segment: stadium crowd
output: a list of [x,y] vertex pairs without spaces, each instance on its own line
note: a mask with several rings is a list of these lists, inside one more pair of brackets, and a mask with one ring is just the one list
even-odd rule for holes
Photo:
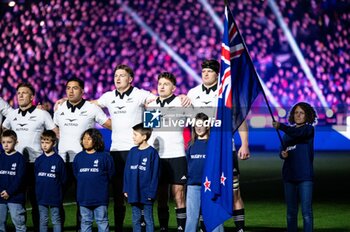
[[[158,73],[165,70],[177,75],[179,86],[176,93],[185,93],[197,83],[157,42],[147,31],[138,25],[135,21],[123,8],[121,4],[126,4],[168,45],[196,72],[200,73],[200,63],[205,58],[220,58],[221,32],[201,3],[194,0],[170,2],[164,1],[149,1],[141,0],[125,2],[105,1],[80,1],[52,0],[48,2],[32,1],[6,8],[1,11],[0,30],[1,34],[0,47],[0,84],[2,97],[13,105],[16,84],[23,80],[28,80],[38,89],[37,98],[42,103],[47,102],[51,104],[64,95],[64,83],[71,76],[83,77],[86,82],[85,93],[86,98],[98,98],[103,93],[113,88],[113,68],[116,64],[125,63],[135,68],[135,85],[155,92],[155,79]],[[278,1],[278,5],[283,16],[303,54],[327,102],[335,111],[343,104],[350,105],[350,55],[345,51],[349,51],[349,5],[341,1],[294,1]],[[234,1],[230,6],[246,43],[255,66],[262,79],[280,104],[287,107],[301,100],[310,102],[317,107],[321,107],[321,103],[292,51],[284,34],[266,1]],[[209,0],[210,4],[219,17],[223,16],[224,2]]]

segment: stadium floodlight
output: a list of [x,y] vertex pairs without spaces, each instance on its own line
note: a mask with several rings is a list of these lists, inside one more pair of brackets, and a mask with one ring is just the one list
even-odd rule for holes
[[14,7],[16,4],[16,2],[14,1],[10,1],[8,4],[9,7]]
[[282,118],[286,116],[286,110],[282,108],[281,107],[278,111],[278,115],[281,119]]
[[326,116],[329,118],[333,117],[334,113],[332,109],[327,109],[326,112]]

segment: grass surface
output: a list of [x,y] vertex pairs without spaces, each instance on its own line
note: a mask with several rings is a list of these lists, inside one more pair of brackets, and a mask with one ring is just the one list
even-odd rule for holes
[[[278,158],[277,153],[253,153],[250,160],[240,162],[241,176],[241,190],[245,205],[246,217],[246,231],[257,232],[275,232],[286,231],[285,212],[285,206],[283,196],[283,189],[281,177],[281,171],[282,161]],[[316,153],[314,166],[315,170],[314,205],[314,227],[316,232],[350,232],[350,152],[344,153]],[[75,225],[75,217],[76,205],[65,205],[66,216],[65,231],[74,231]],[[131,218],[131,209],[128,205],[126,216],[125,227],[127,231],[132,231]],[[170,226],[173,231],[175,231],[175,220],[174,205],[172,202],[170,206],[171,211]],[[109,214],[111,229],[114,230],[113,213],[112,208],[113,204],[112,201],[109,207]],[[226,231],[233,231],[234,224],[232,220],[228,220],[225,224]],[[157,208],[155,204],[154,210],[156,231],[158,229]],[[27,224],[31,231],[31,216],[29,211]],[[302,226],[301,212],[299,212],[299,228]]]

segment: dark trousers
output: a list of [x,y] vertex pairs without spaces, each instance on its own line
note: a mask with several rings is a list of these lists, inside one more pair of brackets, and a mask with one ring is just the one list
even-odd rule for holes
[[116,172],[116,176],[113,180],[112,183],[113,189],[114,209],[114,213],[115,231],[118,232],[122,232],[123,230],[123,226],[125,215],[126,208],[125,205],[125,200],[123,192],[123,182],[125,165],[127,157],[129,151],[111,151],[110,153],[114,161]]

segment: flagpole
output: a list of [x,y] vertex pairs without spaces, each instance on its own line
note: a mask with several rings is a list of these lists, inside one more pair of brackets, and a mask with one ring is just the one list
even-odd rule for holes
[[[239,30],[238,26],[236,26],[238,35],[242,38],[242,43],[246,51],[249,58],[249,64],[251,68],[255,72],[257,80],[262,91],[263,96],[268,107],[269,112],[274,123],[276,121],[274,117],[269,103],[267,98],[260,81],[258,77],[259,77],[259,75],[256,70],[249,53],[249,50],[248,50],[244,40]],[[284,150],[284,146],[283,142],[282,137],[279,130],[277,128],[276,130],[282,147]],[[228,7],[228,0],[224,0],[226,6]],[[235,20],[232,17],[234,25],[237,25]]]

